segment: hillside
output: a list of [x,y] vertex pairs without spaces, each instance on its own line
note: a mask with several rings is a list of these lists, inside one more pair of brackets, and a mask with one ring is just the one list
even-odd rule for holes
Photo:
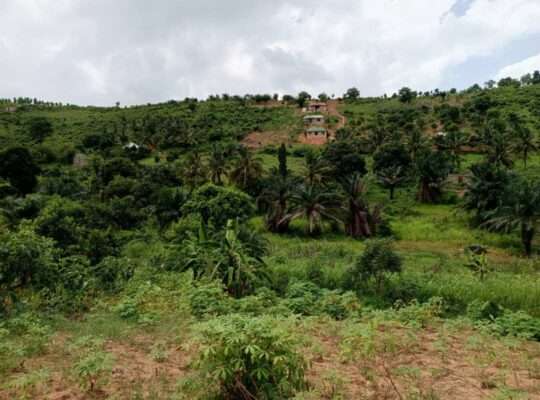
[[162,104],[106,108],[53,104],[23,99],[0,104],[0,399],[399,399],[540,399],[540,156],[537,145],[540,128],[540,85],[516,86],[414,95],[404,91],[390,98],[347,98],[328,101],[323,114],[329,142],[315,147],[301,143],[308,99],[270,100],[270,96],[214,97],[204,101],[189,99]]

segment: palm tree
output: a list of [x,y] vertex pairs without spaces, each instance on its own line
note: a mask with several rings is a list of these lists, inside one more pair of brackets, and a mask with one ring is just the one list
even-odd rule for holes
[[538,150],[538,146],[535,139],[535,135],[533,133],[528,127],[524,126],[520,126],[515,129],[514,145],[512,146],[512,150],[516,153],[520,155],[523,161],[524,166],[526,169],[529,155],[534,152]]
[[508,190],[509,194],[499,207],[491,213],[488,220],[485,225],[492,229],[509,231],[520,230],[521,240],[527,257],[530,257],[532,253],[532,242],[538,226],[540,222],[540,184],[537,182],[533,183],[529,181],[514,182]]
[[407,178],[407,177],[403,172],[402,166],[390,166],[377,171],[376,175],[379,181],[382,186],[389,189],[389,194],[390,200],[394,200],[395,189],[403,183]]
[[271,174],[272,178],[269,180],[268,184],[261,194],[258,199],[259,204],[263,204],[267,208],[267,213],[265,219],[265,223],[268,230],[275,233],[283,233],[287,231],[289,226],[290,220],[285,218],[288,210],[288,204],[291,197],[293,184],[291,179],[282,177],[276,173],[278,172],[274,170]]
[[461,164],[461,155],[462,147],[468,144],[468,140],[462,132],[457,130],[452,131],[447,133],[442,142],[440,146],[449,153],[450,157],[455,168],[459,171]]
[[227,164],[224,152],[222,148],[218,145],[214,145],[211,150],[209,157],[208,163],[208,167],[211,180],[213,184],[221,186],[222,184],[222,175],[225,175],[227,172]]
[[482,141],[487,146],[488,150],[487,154],[489,162],[493,164],[499,169],[501,166],[508,167],[512,166],[510,139],[510,136],[506,124],[502,120],[494,119],[487,122],[482,135]]
[[380,220],[380,208],[378,207],[371,211],[366,197],[367,190],[367,186],[360,174],[354,174],[340,182],[345,195],[346,205],[344,208],[346,217],[344,218],[345,226],[345,230],[348,235],[356,238],[373,236],[376,232],[376,227]]
[[332,220],[337,222],[341,222],[339,218],[340,196],[335,192],[316,185],[301,185],[295,193],[291,197],[291,210],[283,219],[283,221],[291,221],[297,218],[305,217],[308,223],[306,230],[309,235],[314,236],[321,233],[323,220]]
[[424,136],[421,130],[415,127],[415,128],[411,130],[406,140],[406,145],[409,152],[410,157],[414,162],[416,160],[417,154],[427,147],[427,140]]
[[240,147],[238,151],[239,156],[230,173],[230,179],[239,187],[244,190],[248,189],[251,185],[261,177],[263,170],[262,161],[259,159],[254,157],[251,151],[244,147]]
[[320,153],[314,151],[306,152],[305,159],[305,165],[304,165],[301,173],[303,178],[307,185],[311,186],[321,184],[324,180],[332,171],[331,167],[326,160],[322,157]]
[[206,181],[207,173],[206,168],[199,153],[197,152],[190,152],[187,157],[182,164],[181,173],[183,179],[187,186],[194,188],[201,185]]

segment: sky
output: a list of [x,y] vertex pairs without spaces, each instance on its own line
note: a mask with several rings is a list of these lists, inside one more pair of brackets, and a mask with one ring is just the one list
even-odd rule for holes
[[25,96],[84,105],[145,104],[189,97],[206,98],[209,94],[286,93],[295,94],[305,89],[315,96],[323,92],[340,96],[350,87],[358,87],[363,97],[390,94],[405,86],[420,90],[462,88],[507,76],[519,77],[540,67],[540,0],[238,0],[0,0],[0,97]]

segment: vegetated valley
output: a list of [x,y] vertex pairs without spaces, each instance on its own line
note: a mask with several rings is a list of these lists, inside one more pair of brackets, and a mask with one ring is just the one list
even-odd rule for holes
[[0,399],[540,399],[540,270],[538,225],[540,221],[540,72],[520,81],[509,78],[468,89],[419,93],[407,88],[388,98],[362,98],[354,87],[337,100],[302,92],[296,96],[217,96],[141,106],[102,108],[49,103],[34,99],[3,99],[0,104]]

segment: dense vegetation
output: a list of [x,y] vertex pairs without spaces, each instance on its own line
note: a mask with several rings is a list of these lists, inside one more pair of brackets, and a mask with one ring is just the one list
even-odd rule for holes
[[[540,269],[537,232],[540,219],[540,160],[537,134],[540,129],[540,82],[536,73],[517,81],[509,79],[464,91],[417,93],[406,87],[390,98],[361,98],[358,89],[350,88],[338,105],[348,124],[336,132],[336,139],[319,148],[295,144],[247,149],[241,142],[249,133],[284,131],[293,139],[301,132],[301,110],[311,96],[305,93],[279,101],[271,96],[216,96],[204,101],[188,100],[148,106],[104,108],[52,104],[30,99],[2,100],[0,119],[0,398],[40,398],[58,393],[77,398],[265,399],[414,398],[532,398],[540,394]],[[466,361],[472,384],[457,383],[460,370],[444,369]],[[453,387],[448,394],[437,386],[437,382]],[[424,354],[424,360],[410,358],[413,354]]]

